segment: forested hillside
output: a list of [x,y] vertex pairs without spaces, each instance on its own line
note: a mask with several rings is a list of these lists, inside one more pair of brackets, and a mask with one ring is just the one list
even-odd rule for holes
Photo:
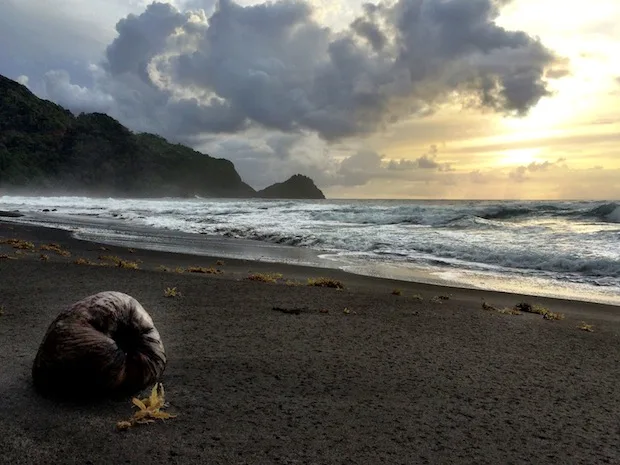
[[40,99],[18,83],[0,75],[0,188],[27,188],[32,192],[65,192],[101,195],[150,196],[192,196],[254,197],[256,191],[242,181],[231,161],[211,157],[181,145],[168,143],[164,138],[150,134],[135,134],[107,115],[95,113],[76,116],[54,103]]

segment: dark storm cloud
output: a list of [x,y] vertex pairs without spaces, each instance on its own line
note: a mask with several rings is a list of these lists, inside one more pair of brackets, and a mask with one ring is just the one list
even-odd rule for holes
[[79,20],[72,16],[66,15],[62,8],[31,0],[1,0],[0,5],[0,74],[16,80],[19,76],[28,76],[30,84],[40,91],[41,77],[52,68],[65,70],[70,73],[72,81],[84,85],[93,83],[87,66],[93,56],[98,57],[111,37],[102,27],[83,18]]
[[[230,0],[220,0],[209,19],[200,11],[179,11],[169,4],[153,3],[140,15],[131,15],[117,23],[118,37],[107,47],[106,58],[94,85],[83,88],[78,108],[87,108],[86,101],[90,92],[93,109],[112,102],[109,112],[133,128],[156,131],[180,139],[204,132],[233,133],[255,126],[289,133],[313,132],[328,141],[375,132],[398,118],[431,113],[436,105],[456,98],[469,106],[485,107],[504,113],[523,114],[548,93],[545,76],[559,60],[537,40],[519,31],[508,31],[494,24],[503,1],[481,0],[403,0],[367,5],[347,30],[335,32],[315,21],[311,5],[302,1],[281,1],[243,7]],[[75,103],[68,90],[73,82],[55,77],[55,85],[48,85],[48,97],[70,106]],[[433,158],[419,161],[432,169]]]
[[[445,173],[452,170],[449,164],[437,162],[438,150],[433,144],[425,155],[413,160],[402,159],[398,161],[394,160],[386,161],[383,156],[370,149],[363,149],[343,159],[340,163],[337,171],[331,176],[323,179],[324,185],[357,186],[364,185],[372,179],[382,178],[394,180],[427,181],[434,179],[437,173]],[[448,179],[443,175],[435,179],[444,182]]]
[[280,134],[282,135],[273,136],[266,138],[266,144],[273,152],[276,157],[281,160],[285,160],[291,157],[291,152],[294,146],[300,141],[300,137],[296,135]]
[[331,184],[345,186],[356,186],[366,184],[370,179],[383,176],[384,169],[382,165],[383,156],[371,150],[362,150],[344,159],[341,163],[336,178],[332,180]]
[[365,38],[376,52],[381,51],[384,47],[388,40],[384,33],[374,24],[371,22],[362,18],[357,18],[351,25],[351,29],[357,33],[361,37]]
[[441,163],[437,161],[439,151],[436,145],[432,145],[427,153],[420,157],[414,160],[408,160],[402,159],[398,161],[393,160],[388,163],[387,168],[388,170],[397,171],[406,171],[416,169],[446,171],[451,171],[452,169],[449,163]]
[[145,81],[149,81],[147,66],[156,55],[165,51],[168,37],[178,28],[184,25],[187,21],[186,16],[167,3],[153,3],[146,8],[145,12],[138,16],[131,14],[117,23],[116,28],[118,36],[107,48],[106,53],[107,61],[104,67],[113,75],[118,75],[124,73],[133,73],[142,77]]
[[524,182],[532,179],[526,174],[530,173],[545,172],[554,168],[567,168],[566,162],[566,158],[559,158],[553,162],[549,161],[539,162],[534,161],[527,165],[517,167],[508,174],[509,179],[516,182]]
[[440,164],[438,163],[432,158],[427,155],[424,156],[417,159],[418,166],[423,169],[438,169],[440,168]]

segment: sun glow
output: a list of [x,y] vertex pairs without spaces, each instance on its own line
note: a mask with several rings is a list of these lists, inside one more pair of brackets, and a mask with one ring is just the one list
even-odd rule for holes
[[515,165],[522,166],[527,165],[533,162],[537,161],[537,157],[542,150],[539,148],[526,148],[522,149],[516,149],[506,150],[498,153],[503,157],[497,161],[497,164],[506,166],[511,165]]

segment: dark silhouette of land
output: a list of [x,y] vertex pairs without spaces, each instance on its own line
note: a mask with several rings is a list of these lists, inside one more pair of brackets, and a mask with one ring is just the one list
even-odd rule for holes
[[[30,194],[75,194],[95,196],[150,197],[227,197],[248,198],[257,197],[256,191],[242,180],[231,161],[209,156],[182,145],[170,143],[160,136],[144,133],[135,134],[110,116],[99,113],[74,115],[69,111],[49,101],[38,98],[24,86],[0,75],[0,187],[6,191]],[[294,176],[286,182],[286,190],[276,187],[264,189],[269,193],[277,192],[279,197],[322,199],[323,194],[310,179],[303,176]]]

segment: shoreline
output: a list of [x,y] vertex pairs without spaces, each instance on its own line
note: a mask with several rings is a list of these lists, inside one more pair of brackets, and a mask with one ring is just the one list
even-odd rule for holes
[[[558,284],[525,277],[518,281],[500,274],[477,275],[474,271],[457,270],[458,278],[454,277],[455,270],[432,271],[423,267],[402,268],[395,264],[364,264],[353,263],[329,253],[324,253],[310,248],[290,246],[252,240],[214,236],[126,224],[121,221],[111,223],[107,220],[97,221],[89,217],[71,217],[50,219],[48,214],[26,214],[19,218],[0,218],[0,223],[58,230],[68,233],[72,239],[124,248],[133,248],[148,251],[200,257],[205,260],[210,258],[280,265],[288,265],[327,270],[325,272],[338,271],[357,276],[403,283],[434,286],[465,291],[493,292],[533,298],[583,302],[620,307],[620,297],[609,293],[593,294],[585,288],[579,299],[580,288],[560,288]],[[484,288],[482,284],[488,284],[490,289]]]
[[[215,255],[200,255],[110,244],[78,238],[72,232],[65,229],[23,224],[4,220],[0,218],[0,238],[20,238],[41,243],[50,242],[60,243],[69,250],[78,250],[79,258],[85,258],[95,263],[98,256],[103,253],[116,253],[121,258],[129,261],[138,260],[145,264],[139,268],[148,271],[158,271],[160,265],[173,269],[179,266],[212,266],[219,261],[224,261],[226,272],[220,276],[208,275],[219,279],[244,280],[249,274],[264,273],[282,274],[284,279],[302,282],[307,280],[326,276],[348,283],[349,289],[356,291],[381,292],[390,292],[396,289],[415,295],[419,294],[426,296],[447,294],[461,301],[469,303],[486,301],[498,306],[512,306],[521,301],[536,302],[543,306],[560,307],[566,309],[570,313],[587,315],[592,309],[597,309],[608,318],[620,320],[620,307],[612,304],[553,297],[540,296],[522,293],[498,291],[395,279],[353,273],[339,269],[299,264],[256,260]],[[51,260],[72,263],[76,258],[76,253],[68,258],[59,257],[52,253],[48,255]],[[11,249],[0,244],[0,254],[4,254]],[[31,259],[37,258],[26,254],[19,258]]]
[[[61,463],[228,464],[302,463],[328,465],[394,463],[478,463],[551,464],[619,463],[620,431],[617,427],[620,393],[617,387],[617,362],[620,358],[620,314],[615,306],[437,286],[354,275],[341,271],[281,264],[203,257],[102,245],[73,238],[67,231],[0,222],[0,236],[32,242],[0,246],[0,293],[0,415],[11,420],[0,423],[0,449],[8,464]],[[45,331],[58,312],[81,298],[105,290],[119,290],[135,297],[152,316],[166,349],[168,364],[162,378],[173,419],[118,432],[115,425],[133,414],[130,399],[81,405],[53,402],[39,397],[32,388],[31,365]],[[535,314],[510,315],[481,309],[482,300],[495,307],[512,306],[523,300],[566,314],[564,320],[552,321]],[[344,290],[307,286],[307,279],[323,276],[343,282]],[[282,274],[277,283],[248,280],[250,274]],[[219,268],[221,274],[189,273],[188,267]],[[117,265],[111,257],[137,264],[137,269]],[[176,288],[182,297],[165,298],[166,288]],[[578,329],[580,321],[593,325],[594,333]]]

